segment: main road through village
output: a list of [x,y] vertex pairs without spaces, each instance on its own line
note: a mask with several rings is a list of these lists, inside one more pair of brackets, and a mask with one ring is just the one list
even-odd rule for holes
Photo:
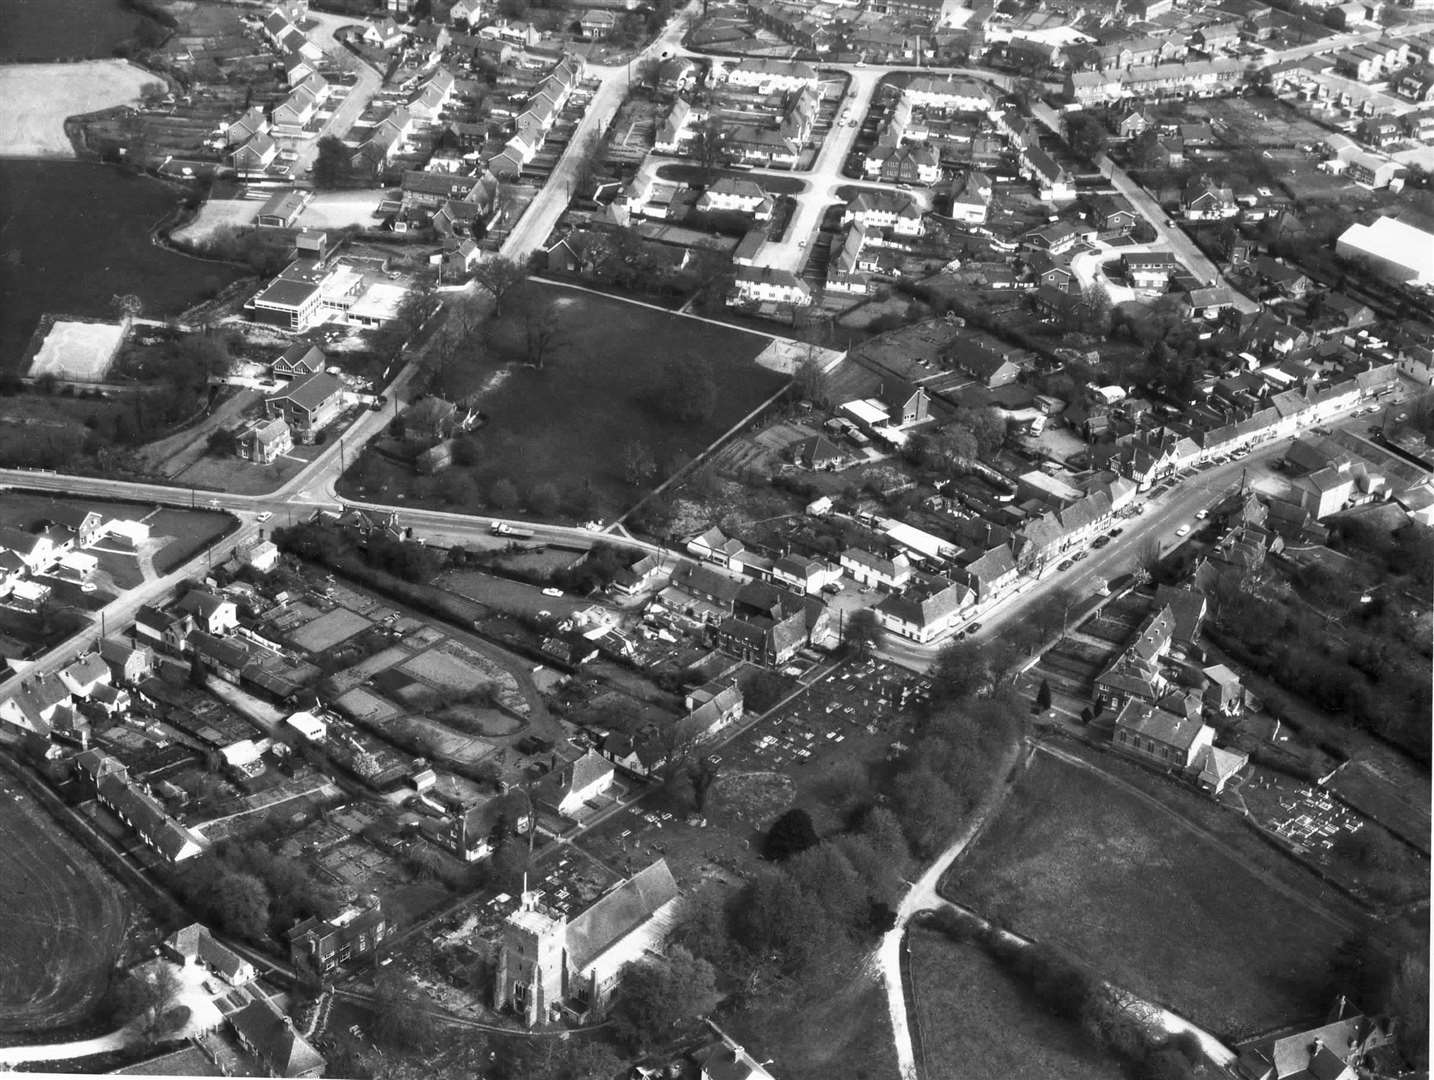
[[[97,499],[116,498],[176,506],[194,505],[231,512],[238,524],[228,535],[174,570],[123,593],[102,610],[100,626],[126,626],[141,606],[163,600],[179,585],[267,527],[306,517],[318,509],[339,510],[347,506],[398,511],[415,535],[447,543],[492,544],[489,518],[406,507],[386,507],[339,498],[334,487],[343,469],[388,422],[390,412],[366,410],[308,466],[283,486],[263,496],[195,491],[174,486],[29,470],[0,470],[0,485]],[[1193,520],[1195,512],[1244,479],[1260,484],[1279,483],[1263,466],[1281,450],[1278,444],[1260,449],[1245,459],[1187,476],[1166,495],[1151,500],[1147,514],[1131,520],[1122,536],[1064,572],[1049,568],[995,608],[983,613],[983,635],[1031,614],[1059,588],[1080,598],[1137,564],[1153,538],[1163,551],[1175,543],[1174,529]],[[680,40],[698,10],[695,0],[671,19],[659,37],[629,65],[591,68],[601,82],[553,174],[502,246],[503,255],[523,260],[547,238],[569,201],[582,145],[589,134],[607,130],[627,92],[631,67],[642,60],[686,53]],[[841,174],[860,128],[837,121],[823,142],[812,168],[806,171],[798,211],[782,242],[768,246],[768,264],[799,271],[809,237],[842,186],[891,187],[849,180]],[[902,1074],[914,1076],[915,1062],[900,973],[900,930],[887,937],[872,964],[885,980]],[[1161,211],[1113,165],[1100,163],[1116,188],[1128,196],[1165,242],[1209,282],[1220,280],[1214,268],[1201,261],[1183,233],[1167,224]],[[589,546],[600,540],[646,551],[663,552],[675,561],[686,557],[610,529],[600,534],[563,525],[525,522],[537,540]],[[921,68],[847,65],[850,80],[839,108],[861,121],[881,80],[890,73]],[[968,830],[920,878],[900,907],[900,926],[935,903],[934,884],[971,838]],[[0,699],[13,692],[23,675],[56,670],[96,640],[94,625],[61,643],[0,685]],[[937,649],[894,640],[883,649],[889,659],[920,671],[930,666]],[[419,344],[387,390],[397,409],[403,404],[424,347]],[[961,69],[957,72],[1007,88],[1005,79],[986,70]],[[1059,117],[1042,105],[1033,110],[1043,124],[1059,132]],[[1298,48],[1264,58],[1267,64],[1305,53]],[[361,73],[359,98],[366,98],[371,77]],[[984,809],[1000,804],[997,791]]]

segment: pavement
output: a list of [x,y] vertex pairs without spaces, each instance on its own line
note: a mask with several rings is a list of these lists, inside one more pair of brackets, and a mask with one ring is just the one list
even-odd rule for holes
[[589,135],[602,133],[610,126],[628,93],[632,71],[646,59],[670,56],[682,51],[681,40],[700,9],[697,0],[693,0],[672,16],[657,38],[630,62],[622,65],[588,65],[588,75],[597,77],[600,83],[551,174],[502,245],[501,255],[521,263],[545,242],[568,205],[576,185],[576,176],[583,147]]

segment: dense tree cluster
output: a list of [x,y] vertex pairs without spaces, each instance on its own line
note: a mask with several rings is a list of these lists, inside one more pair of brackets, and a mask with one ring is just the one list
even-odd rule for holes
[[[1428,706],[1430,690],[1430,644],[1426,635],[1409,634],[1412,609],[1402,597],[1395,580],[1364,593],[1358,585],[1317,570],[1298,573],[1294,586],[1308,591],[1320,607],[1276,586],[1262,587],[1244,579],[1223,581],[1216,589],[1215,634],[1244,664],[1327,712],[1343,716],[1427,762],[1431,751]],[[1396,559],[1407,553],[1411,579],[1427,571],[1430,530],[1412,526],[1392,551]],[[1337,633],[1324,613],[1327,609],[1339,619]]]
[[275,854],[261,843],[229,843],[220,846],[179,873],[175,883],[189,904],[204,917],[204,921],[222,932],[257,943],[269,937],[280,938],[297,920],[320,913],[333,902],[330,894],[313,879],[308,869],[298,862]]
[[273,540],[284,551],[304,559],[340,567],[346,562],[353,560],[407,581],[417,583],[431,581],[443,567],[443,557],[441,551],[420,544],[401,541],[379,533],[370,534],[362,545],[358,544],[355,534],[338,528],[313,522],[279,528],[274,531]]

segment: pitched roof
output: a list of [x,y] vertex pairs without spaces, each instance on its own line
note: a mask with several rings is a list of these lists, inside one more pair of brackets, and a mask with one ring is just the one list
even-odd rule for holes
[[281,1077],[296,1077],[324,1067],[324,1059],[295,1029],[292,1024],[267,997],[257,997],[242,1009],[228,1016],[230,1023],[275,1075]]
[[1116,717],[1115,726],[1152,740],[1160,744],[1186,751],[1196,741],[1205,725],[1200,720],[1179,715],[1135,700],[1127,702]]
[[580,971],[648,920],[660,909],[680,896],[680,891],[665,860],[660,858],[604,896],[567,925],[567,946],[570,962]]
[[326,401],[342,391],[344,385],[339,378],[325,371],[318,371],[302,376],[292,381],[287,389],[274,395],[267,400],[271,402],[290,400],[303,409],[310,410],[316,409]]

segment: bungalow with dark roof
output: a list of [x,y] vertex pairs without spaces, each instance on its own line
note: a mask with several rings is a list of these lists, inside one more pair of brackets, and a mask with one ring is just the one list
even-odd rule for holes
[[247,1005],[229,1015],[228,1020],[242,1046],[257,1058],[272,1077],[295,1078],[321,1077],[327,1064],[321,1054],[299,1034],[291,1020],[267,997],[260,995],[250,999]]
[[164,951],[183,967],[196,966],[216,975],[231,986],[243,986],[254,980],[256,972],[251,963],[216,940],[205,925],[193,923],[174,932],[163,944]]

